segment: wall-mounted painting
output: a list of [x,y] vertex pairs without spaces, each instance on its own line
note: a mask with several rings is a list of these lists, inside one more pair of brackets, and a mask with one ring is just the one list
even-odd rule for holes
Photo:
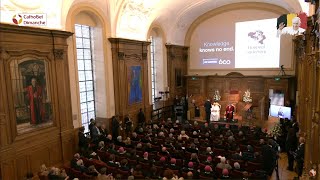
[[135,103],[139,103],[142,102],[142,73],[141,66],[130,66],[128,70],[128,99],[129,105],[131,105]]
[[181,87],[182,85],[182,70],[180,68],[176,68],[175,71],[175,81],[176,87]]
[[43,60],[15,60],[10,63],[12,89],[14,97],[14,106],[16,114],[16,120],[18,133],[23,133],[31,130],[37,128],[52,125],[52,110],[50,94],[48,68],[48,63]]

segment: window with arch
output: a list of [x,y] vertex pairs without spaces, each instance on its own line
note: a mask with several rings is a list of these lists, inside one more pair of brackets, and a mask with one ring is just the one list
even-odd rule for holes
[[152,29],[150,33],[150,42],[151,40],[150,49],[150,53],[151,83],[151,96],[152,104],[156,103],[155,102],[155,98],[166,98],[161,96],[158,91],[165,91],[165,87],[164,86],[166,77],[165,69],[164,52],[164,47],[162,34],[160,29],[156,27]]
[[73,69],[78,78],[74,85],[80,87],[78,89],[70,90],[74,93],[72,98],[77,98],[74,102],[80,103],[74,109],[77,113],[77,123],[74,123],[75,127],[79,126],[84,126],[86,132],[90,131],[88,127],[91,118],[98,119],[103,118],[107,118],[107,90],[106,82],[107,78],[105,69],[106,69],[107,62],[105,58],[105,53],[106,49],[104,46],[104,39],[105,26],[102,20],[93,12],[84,10],[75,15],[74,28],[74,36],[76,56],[74,64],[78,67]]
[[80,106],[82,124],[85,128],[86,133],[88,130],[87,128],[91,118],[95,119],[95,93],[94,72],[92,54],[92,27],[85,25],[75,24],[76,46],[77,52],[78,74],[79,83],[80,101]]

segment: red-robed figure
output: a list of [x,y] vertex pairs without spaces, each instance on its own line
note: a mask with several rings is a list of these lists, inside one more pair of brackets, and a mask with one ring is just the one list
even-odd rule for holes
[[235,110],[235,108],[233,104],[229,104],[228,106],[227,104],[226,111],[226,115],[225,113],[226,119],[227,121],[231,121],[233,118],[233,114]]
[[43,106],[43,101],[42,103],[43,95],[43,89],[37,83],[37,82],[36,78],[32,78],[31,81],[31,85],[29,85],[26,89],[27,94],[26,97],[28,101],[28,107],[30,110],[30,117],[31,119],[30,124],[38,124],[44,121],[45,113]]

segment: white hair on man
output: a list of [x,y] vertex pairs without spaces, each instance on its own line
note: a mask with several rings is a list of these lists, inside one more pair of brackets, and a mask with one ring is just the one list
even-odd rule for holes
[[221,157],[220,160],[220,162],[225,164],[226,162],[226,158],[225,157]]
[[207,147],[206,152],[209,152],[207,153],[211,152],[211,147]]
[[118,136],[117,139],[119,142],[122,142],[122,136]]
[[292,23],[298,23],[300,26],[301,22],[301,19],[299,17],[295,17],[292,19]]

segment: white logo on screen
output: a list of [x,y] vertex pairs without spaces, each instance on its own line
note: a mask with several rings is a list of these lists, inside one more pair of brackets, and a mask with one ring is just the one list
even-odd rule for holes
[[227,65],[231,64],[231,61],[229,60],[222,60],[220,59],[218,63],[221,64]]

